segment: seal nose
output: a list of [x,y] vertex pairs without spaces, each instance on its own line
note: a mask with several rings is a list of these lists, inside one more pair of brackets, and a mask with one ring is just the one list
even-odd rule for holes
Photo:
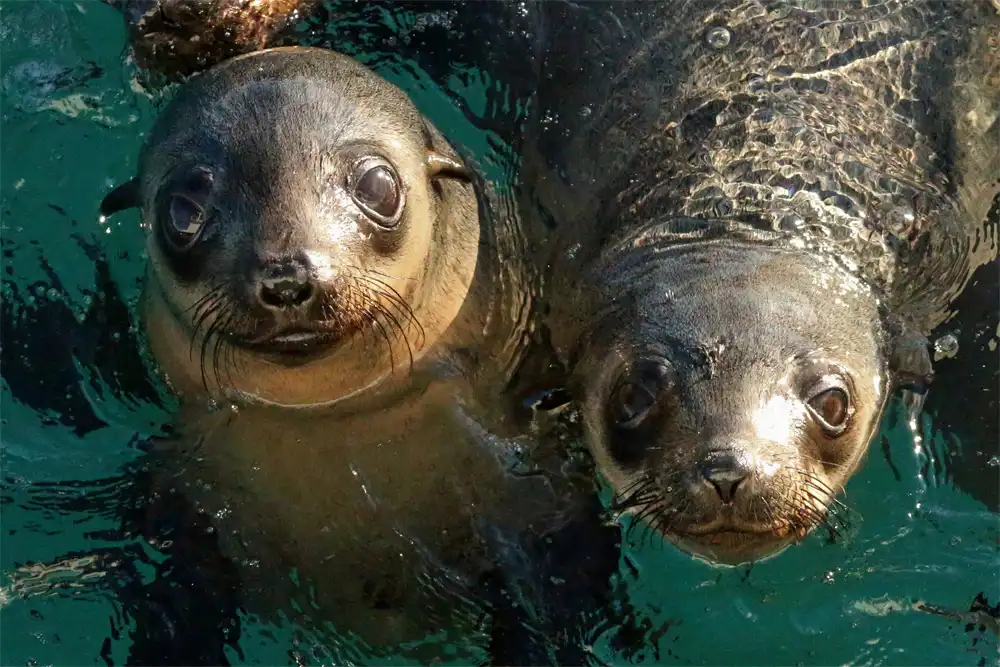
[[303,307],[311,302],[315,294],[315,286],[308,267],[301,261],[293,259],[265,265],[259,272],[257,292],[260,301],[266,308],[282,310]]
[[712,486],[724,504],[731,504],[740,486],[750,474],[750,467],[734,452],[713,452],[699,466],[701,474],[706,483]]

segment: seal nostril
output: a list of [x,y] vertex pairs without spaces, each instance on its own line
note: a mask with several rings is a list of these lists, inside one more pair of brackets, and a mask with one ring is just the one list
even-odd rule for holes
[[301,307],[310,301],[315,293],[315,289],[311,277],[306,269],[297,263],[274,265],[265,268],[258,282],[258,297],[264,306],[281,309]]
[[712,477],[706,477],[707,481],[711,484],[722,501],[726,504],[730,504],[735,496],[738,487],[742,484],[743,478],[734,480],[713,479]]
[[699,466],[700,471],[706,483],[710,484],[724,504],[731,504],[738,490],[749,475],[749,470],[739,462],[738,458],[728,455],[713,456]]

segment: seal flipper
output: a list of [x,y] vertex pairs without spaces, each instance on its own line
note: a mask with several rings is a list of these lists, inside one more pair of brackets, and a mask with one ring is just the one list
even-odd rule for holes
[[132,208],[137,208],[140,204],[140,188],[138,179],[133,178],[115,188],[104,197],[100,205],[100,214],[103,216],[109,216],[115,213]]
[[[595,492],[580,502],[575,515],[561,527],[541,535],[531,535],[522,540],[520,564],[507,563],[500,567],[503,588],[502,601],[495,605],[489,648],[492,665],[583,665],[598,662],[589,647],[597,635],[610,628],[629,628],[630,607],[621,601],[613,579],[619,571],[621,532],[618,524],[608,524],[602,520],[603,508]],[[514,565],[521,582],[511,582],[511,568],[506,565]]]

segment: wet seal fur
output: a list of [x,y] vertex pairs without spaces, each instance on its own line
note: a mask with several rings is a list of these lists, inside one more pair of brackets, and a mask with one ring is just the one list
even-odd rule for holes
[[539,215],[543,224],[524,223],[527,233],[544,228],[537,265],[548,266],[548,330],[568,370],[568,389],[580,408],[585,438],[601,472],[615,492],[614,510],[634,517],[633,523],[712,563],[736,564],[772,556],[820,526],[842,534],[851,512],[837,497],[862,462],[895,389],[905,389],[915,408],[933,376],[924,335],[948,316],[948,306],[976,266],[996,260],[997,248],[983,222],[1000,185],[997,11],[989,2],[938,3],[913,0],[884,15],[885,7],[748,2],[648,3],[621,10],[613,3],[539,2],[543,66],[525,139],[523,216]]
[[521,297],[517,256],[504,256],[506,218],[482,218],[473,178],[444,139],[400,91],[348,57],[321,49],[282,47],[234,58],[192,79],[165,108],[146,140],[137,178],[108,194],[101,207],[105,216],[135,205],[148,232],[149,263],[141,313],[152,355],[182,399],[174,438],[154,443],[148,464],[153,503],[135,523],[151,527],[190,514],[186,538],[172,537],[170,546],[196,587],[219,585],[227,600],[235,595],[253,610],[316,615],[380,648],[423,638],[432,632],[477,626],[482,602],[470,593],[494,567],[482,529],[508,535],[530,516],[536,500],[546,508],[546,492],[531,480],[511,485],[501,449],[469,425],[476,385],[505,374],[518,347],[518,311],[507,300]]

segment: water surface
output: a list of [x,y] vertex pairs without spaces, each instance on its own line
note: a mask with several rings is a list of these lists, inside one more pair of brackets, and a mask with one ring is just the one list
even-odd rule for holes
[[[116,542],[114,501],[129,485],[122,468],[138,457],[137,441],[160,432],[169,419],[173,398],[145,373],[130,324],[143,266],[143,233],[133,212],[101,224],[95,209],[106,190],[133,175],[141,138],[154,119],[158,102],[138,86],[118,14],[95,1],[60,1],[5,2],[0,7],[0,82],[3,281],[2,432],[3,494],[0,563],[3,573],[0,660],[3,664],[121,664],[127,655],[133,621],[123,614],[110,573],[98,578],[81,577],[88,554],[111,545],[124,549],[135,570],[149,577],[159,554],[146,544]],[[641,618],[642,651],[621,651],[613,630],[591,637],[594,655],[605,663],[687,664],[942,665],[998,664],[997,636],[975,620],[927,613],[922,602],[961,614],[979,599],[995,609],[1000,595],[1000,524],[996,513],[1000,450],[997,440],[997,267],[982,267],[956,308],[956,316],[934,335],[955,335],[957,356],[944,339],[938,379],[923,414],[913,422],[899,399],[889,408],[864,469],[849,483],[846,498],[857,519],[846,539],[830,545],[820,533],[774,559],[746,568],[714,568],[658,543],[632,541],[623,552],[620,575]],[[386,57],[371,61],[378,71],[412,95],[419,106],[498,181],[511,174],[494,138],[479,130],[417,68]],[[293,652],[303,663],[329,660],[324,637],[290,625],[276,627],[245,618],[240,655],[229,655],[234,664],[287,664]],[[473,113],[488,114],[482,91],[492,83],[472,72],[449,83]],[[84,319],[92,300],[118,292],[125,301],[103,322]],[[14,585],[7,578],[25,566],[68,559],[79,558],[77,570],[19,572]],[[334,652],[362,663],[366,656]]]

